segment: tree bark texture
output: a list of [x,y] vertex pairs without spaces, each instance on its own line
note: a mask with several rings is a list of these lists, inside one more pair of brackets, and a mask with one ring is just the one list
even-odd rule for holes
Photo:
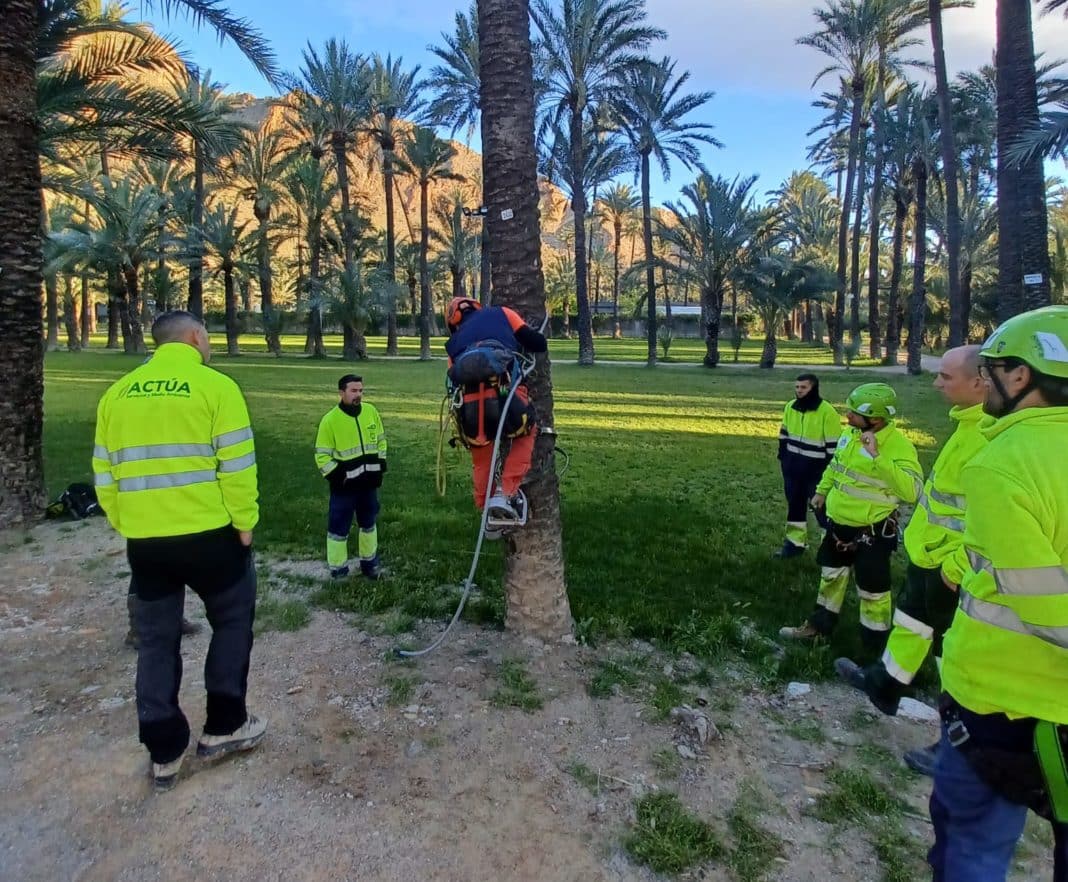
[[5,394],[0,397],[0,528],[26,523],[40,517],[46,500],[42,458],[44,342],[42,336],[41,284],[42,246],[39,216],[34,207],[41,203],[41,176],[37,147],[35,60],[38,0],[10,0],[5,6],[3,26],[0,30],[0,82],[5,86],[0,108],[0,374],[4,379]]
[[647,339],[648,349],[647,362],[650,367],[657,363],[657,317],[656,313],[655,276],[651,214],[650,173],[650,154],[644,151],[641,155],[641,180],[642,226],[645,262],[647,310]]
[[583,182],[585,165],[582,117],[583,109],[573,107],[569,118],[571,151],[572,203],[575,241],[574,245],[578,339],[578,365],[592,365],[595,359],[589,296],[588,257],[587,253],[586,202]]
[[[541,251],[534,125],[534,89],[528,0],[478,0],[481,96],[484,140],[483,171],[490,245],[494,303],[515,307],[532,326],[538,327],[546,313]],[[555,468],[551,371],[548,355],[540,355],[527,384],[540,428],[525,489],[530,505],[530,521],[510,537],[505,565],[506,625],[514,631],[553,641],[570,637],[572,624],[565,584],[558,479]]]
[[915,162],[914,173],[916,188],[913,283],[909,306],[909,324],[907,369],[910,374],[919,375],[922,371],[922,344],[926,313],[926,267],[927,245],[926,239],[927,225],[927,193],[928,173],[925,159],[921,158]]

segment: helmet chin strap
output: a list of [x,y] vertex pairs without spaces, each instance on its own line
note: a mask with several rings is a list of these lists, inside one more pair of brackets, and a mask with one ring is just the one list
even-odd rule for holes
[[998,412],[990,415],[1000,418],[1014,412],[1018,405],[1036,386],[1032,375],[1028,382],[1017,395],[1010,397],[1001,380],[997,374],[990,372],[990,381],[995,388],[1002,400],[1003,406],[998,408]]

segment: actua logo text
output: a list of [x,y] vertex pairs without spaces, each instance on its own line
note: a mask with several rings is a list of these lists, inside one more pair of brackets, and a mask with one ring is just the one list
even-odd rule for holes
[[151,379],[132,382],[124,397],[171,396],[187,397],[191,394],[189,384],[186,380],[173,379]]

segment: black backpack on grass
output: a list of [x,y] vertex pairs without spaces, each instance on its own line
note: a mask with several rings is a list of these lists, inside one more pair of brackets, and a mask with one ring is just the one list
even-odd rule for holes
[[94,487],[84,483],[72,483],[58,498],[47,507],[46,514],[48,518],[53,519],[67,516],[79,520],[95,515],[104,514],[98,502]]

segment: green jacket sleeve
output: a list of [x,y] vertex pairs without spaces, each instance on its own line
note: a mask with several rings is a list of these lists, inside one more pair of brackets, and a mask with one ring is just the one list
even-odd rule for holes
[[107,425],[110,394],[106,393],[98,404],[92,463],[94,478],[94,486],[99,505],[106,515],[110,524],[115,530],[119,530],[118,493],[117,483],[112,473],[109,450],[107,444]]
[[221,385],[212,427],[212,442],[216,452],[218,480],[222,491],[223,503],[230,515],[233,526],[239,531],[251,531],[259,521],[257,468],[253,434],[246,403],[236,383],[227,379]]
[[894,445],[894,450],[881,450],[874,461],[876,473],[888,483],[893,493],[905,503],[916,504],[923,489],[923,472],[913,445],[904,438],[899,436],[901,445]]
[[315,462],[321,474],[326,477],[338,467],[337,461],[333,457],[335,446],[333,435],[329,423],[329,413],[321,419],[318,429],[315,444]]

